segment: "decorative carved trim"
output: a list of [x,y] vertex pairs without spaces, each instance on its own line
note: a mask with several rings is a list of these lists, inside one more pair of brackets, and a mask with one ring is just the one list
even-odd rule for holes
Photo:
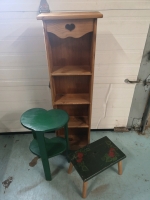
[[[77,38],[81,37],[86,34],[93,31],[93,20],[91,19],[73,20],[75,19],[69,20],[70,19],[66,20],[57,20],[57,22],[53,20],[49,21],[46,21],[46,31],[54,34],[61,38],[65,38],[70,37]],[[84,30],[83,28],[84,25]]]
[[74,30],[75,29],[75,25],[73,24],[66,24],[65,28],[70,31]]

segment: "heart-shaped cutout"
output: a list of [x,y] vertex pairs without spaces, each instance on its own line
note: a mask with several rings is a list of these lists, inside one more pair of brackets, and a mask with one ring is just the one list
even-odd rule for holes
[[21,117],[21,124],[28,129],[36,131],[43,131],[54,130],[59,128],[63,126],[67,123],[69,119],[68,115],[65,111],[57,109],[53,109],[48,111],[44,109],[40,108],[36,108],[26,111]]
[[65,28],[70,31],[74,30],[75,29],[75,25],[73,24],[66,24]]

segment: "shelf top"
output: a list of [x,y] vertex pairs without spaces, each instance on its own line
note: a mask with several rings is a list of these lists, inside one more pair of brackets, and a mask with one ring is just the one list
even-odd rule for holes
[[83,19],[98,18],[103,18],[103,14],[102,14],[99,12],[51,12],[49,13],[44,13],[40,14],[37,16],[37,20],[51,20],[66,19]]

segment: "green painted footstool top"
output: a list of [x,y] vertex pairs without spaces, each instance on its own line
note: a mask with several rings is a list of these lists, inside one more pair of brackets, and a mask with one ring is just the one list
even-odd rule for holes
[[56,130],[62,127],[68,122],[69,118],[68,114],[65,111],[57,109],[53,109],[48,111],[44,109],[40,108],[34,108],[25,112],[21,117],[21,124],[26,128],[30,130],[36,131],[39,132],[46,132]]
[[107,136],[104,137],[74,152],[69,155],[70,162],[71,162],[77,171],[84,182],[88,181],[89,180],[93,177],[97,175],[103,171],[107,169],[113,165],[117,163],[123,159],[127,157],[126,156]]

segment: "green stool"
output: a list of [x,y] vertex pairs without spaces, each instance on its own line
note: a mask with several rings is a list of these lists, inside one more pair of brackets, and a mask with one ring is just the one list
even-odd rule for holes
[[[41,108],[35,108],[29,110],[22,114],[21,119],[21,124],[26,128],[30,130],[32,130],[34,138],[30,144],[29,148],[31,152],[41,158],[42,160],[46,180],[52,180],[51,175],[50,168],[48,160],[48,158],[50,158],[58,155],[69,149],[68,142],[68,123],[69,117],[67,113],[65,111],[57,109],[54,109],[47,111]],[[44,133],[57,130],[61,128],[64,127],[65,131],[65,138],[59,137],[55,137],[51,139],[46,138],[44,137]]]

